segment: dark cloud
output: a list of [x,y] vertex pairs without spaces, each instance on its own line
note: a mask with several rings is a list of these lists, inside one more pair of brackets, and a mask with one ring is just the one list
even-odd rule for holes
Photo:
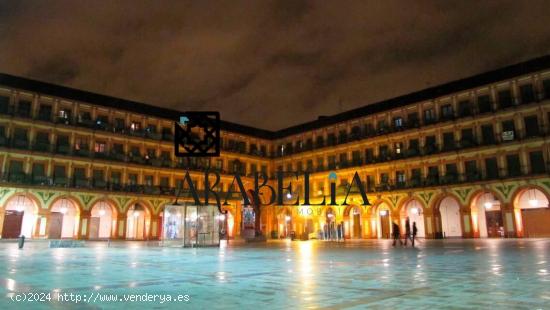
[[268,129],[278,129],[370,103],[545,54],[550,53],[550,29],[547,25],[550,15],[550,1],[222,1],[17,1],[0,1],[0,71],[181,110],[197,109],[220,110],[224,119]]

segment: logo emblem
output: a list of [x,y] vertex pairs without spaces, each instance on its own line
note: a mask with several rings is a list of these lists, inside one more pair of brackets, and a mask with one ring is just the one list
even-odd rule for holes
[[220,116],[219,112],[184,112],[180,117],[180,121],[175,123],[174,149],[176,157],[195,157],[220,156]]

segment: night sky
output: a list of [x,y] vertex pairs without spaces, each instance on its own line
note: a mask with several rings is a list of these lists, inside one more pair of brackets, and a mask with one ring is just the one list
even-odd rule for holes
[[279,129],[410,92],[550,53],[550,1],[317,1],[313,2],[291,1],[112,1],[0,1],[0,71],[7,73],[180,110],[220,110],[223,119],[266,129]]

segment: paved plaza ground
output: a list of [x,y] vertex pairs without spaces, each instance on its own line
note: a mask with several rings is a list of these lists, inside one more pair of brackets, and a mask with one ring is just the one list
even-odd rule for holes
[[[390,241],[348,241],[344,243],[333,243],[318,241],[284,241],[250,245],[232,244],[219,248],[164,248],[137,242],[112,243],[108,248],[104,242],[87,242],[85,248],[62,248],[50,249],[47,242],[28,242],[23,250],[19,250],[16,243],[0,242],[0,274],[1,292],[0,309],[24,308],[123,309],[149,308],[238,309],[269,309],[308,308],[334,309],[395,308],[523,308],[527,309],[550,308],[550,239],[479,240],[432,240],[420,242],[417,248],[392,247]],[[55,294],[68,293],[90,296],[102,294],[154,294],[189,295],[189,302],[158,303],[81,301],[77,304],[73,302],[17,302],[11,300],[16,296],[30,292]]]

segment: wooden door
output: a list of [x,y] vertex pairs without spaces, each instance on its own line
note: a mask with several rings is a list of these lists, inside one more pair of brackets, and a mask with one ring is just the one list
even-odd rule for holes
[[381,238],[389,239],[390,237],[390,230],[389,215],[387,214],[383,215],[380,215]]
[[91,217],[90,220],[89,239],[98,239],[99,237],[100,218],[98,217]]
[[63,214],[59,212],[52,212],[50,216],[50,220],[49,231],[48,235],[50,239],[61,239],[61,236],[63,224]]
[[524,235],[525,237],[530,238],[550,237],[550,208],[538,208],[536,209],[526,209],[522,210],[522,216]]
[[[12,210],[6,210],[2,232],[2,239],[14,238],[18,238],[21,233],[24,211],[20,211],[20,212]],[[28,238],[32,236],[24,236]]]
[[484,211],[486,212],[485,216],[486,216],[487,229],[488,237],[495,238],[504,237],[502,236],[503,228],[502,211],[498,210],[496,211]]

